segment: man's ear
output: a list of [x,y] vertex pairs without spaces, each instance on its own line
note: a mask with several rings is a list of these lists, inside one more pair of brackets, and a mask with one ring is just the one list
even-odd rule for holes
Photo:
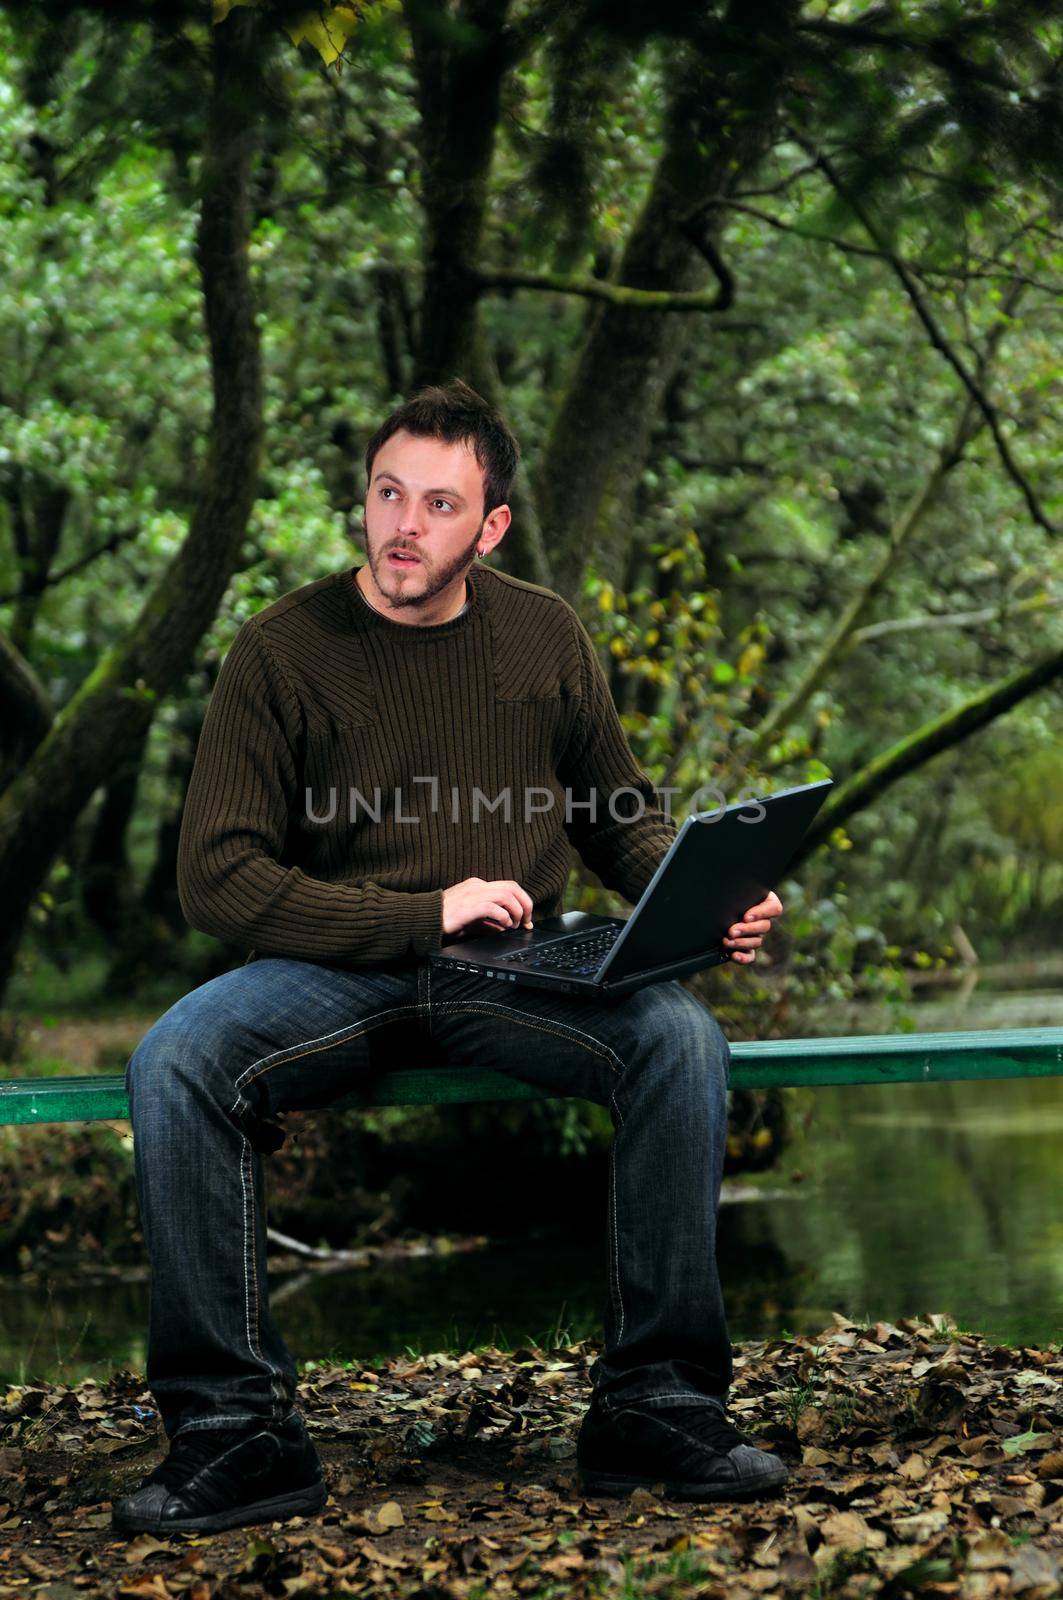
[[511,523],[511,511],[507,503],[494,508],[484,521],[478,548],[480,555],[486,555],[500,542]]

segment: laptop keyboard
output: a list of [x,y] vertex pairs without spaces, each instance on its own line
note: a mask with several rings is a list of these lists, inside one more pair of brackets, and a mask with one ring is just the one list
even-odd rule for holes
[[587,935],[583,935],[560,941],[555,945],[528,948],[500,957],[500,961],[510,965],[518,965],[527,970],[558,972],[587,975],[596,973],[621,931],[621,927],[608,927]]

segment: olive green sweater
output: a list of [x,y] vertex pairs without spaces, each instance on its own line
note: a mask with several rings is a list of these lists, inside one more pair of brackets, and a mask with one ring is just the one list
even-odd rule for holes
[[422,959],[442,944],[442,891],[466,878],[513,879],[529,892],[538,918],[561,911],[573,844],[605,885],[636,901],[674,836],[675,826],[630,750],[590,638],[571,605],[551,591],[474,564],[465,609],[445,624],[422,626],[397,623],[369,606],[349,569],[300,587],[243,624],[225,660],[205,716],[181,827],[176,879],[183,911],[192,926],[253,951],[346,966]]

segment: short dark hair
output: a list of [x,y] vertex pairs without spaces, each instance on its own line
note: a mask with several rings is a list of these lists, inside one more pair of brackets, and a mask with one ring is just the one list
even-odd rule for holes
[[448,443],[469,443],[484,475],[484,515],[507,501],[520,459],[519,445],[499,411],[463,381],[456,379],[444,385],[424,387],[389,415],[366,445],[365,462],[367,486],[371,481],[373,460],[384,443],[400,430],[421,437],[433,437]]

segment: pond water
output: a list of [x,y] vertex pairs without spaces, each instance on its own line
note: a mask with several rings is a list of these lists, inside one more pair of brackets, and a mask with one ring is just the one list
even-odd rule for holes
[[[1063,1337],[1063,1077],[1000,1082],[892,1085],[798,1091],[794,1097],[793,1137],[781,1163],[770,1172],[730,1184],[720,1217],[718,1257],[733,1340],[822,1329],[834,1311],[869,1321],[942,1311],[999,1342],[1043,1345]],[[470,1253],[375,1265],[366,1269],[274,1276],[271,1287],[276,1317],[295,1358],[365,1361],[380,1355],[493,1341],[510,1346],[547,1339],[555,1328],[573,1338],[599,1335],[606,1290],[603,1193],[601,1234],[522,1238]],[[144,1371],[147,1282],[20,1286],[10,1279],[0,1291],[0,1379],[103,1377],[120,1364]],[[962,1022],[955,1018],[955,996],[921,1003],[918,1027],[980,1027],[985,1020],[968,1002]],[[822,1033],[888,1031],[881,1019],[864,1012],[864,1027],[825,1018]],[[1025,1010],[1009,1004],[1012,1026],[1038,1025],[1045,994],[1033,994]]]

